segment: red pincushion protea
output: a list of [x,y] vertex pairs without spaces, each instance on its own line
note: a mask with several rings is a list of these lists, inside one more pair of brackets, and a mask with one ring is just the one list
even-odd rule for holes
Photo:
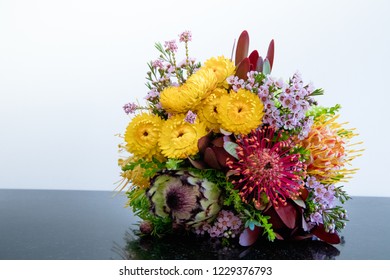
[[298,196],[303,186],[302,178],[304,174],[304,166],[300,159],[300,154],[290,154],[293,144],[292,139],[282,140],[282,131],[276,132],[274,128],[266,126],[245,136],[237,140],[238,147],[236,148],[238,160],[234,162],[230,160],[226,164],[240,177],[232,182],[245,203],[253,202],[255,207],[259,209],[264,203],[264,193],[274,207],[278,207],[280,202],[285,206],[287,198],[294,198]]

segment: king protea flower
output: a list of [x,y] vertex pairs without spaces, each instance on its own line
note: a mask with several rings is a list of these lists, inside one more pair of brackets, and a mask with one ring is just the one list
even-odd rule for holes
[[186,227],[195,227],[204,222],[210,222],[217,215],[221,208],[221,202],[220,198],[221,192],[217,185],[204,178],[199,177],[187,171],[166,171],[155,176],[151,181],[151,186],[146,193],[149,198],[151,205],[151,211],[156,215],[162,217],[170,217],[175,225],[182,225]]
[[236,148],[238,161],[229,160],[227,163],[231,170],[238,176],[237,180],[232,181],[239,193],[245,203],[249,203],[253,202],[255,207],[259,209],[266,203],[271,202],[273,206],[278,207],[280,203],[285,206],[287,198],[294,198],[298,196],[303,186],[302,178],[304,174],[304,166],[300,159],[300,155],[291,153],[293,144],[290,138],[286,140],[281,140],[282,132],[275,132],[275,128],[266,126],[261,129],[244,136],[237,140],[238,147]]

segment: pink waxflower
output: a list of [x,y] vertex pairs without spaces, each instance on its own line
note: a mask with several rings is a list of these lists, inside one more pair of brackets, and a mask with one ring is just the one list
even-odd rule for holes
[[184,42],[186,43],[192,40],[192,33],[189,31],[185,31],[180,34],[179,35],[179,40],[180,42]]
[[152,62],[152,67],[159,69],[163,69],[164,67],[163,61],[159,59],[156,60]]
[[172,41],[165,41],[165,44],[164,45],[167,51],[176,52],[177,52],[178,48],[175,40],[170,40]]
[[128,103],[124,105],[123,108],[126,114],[131,114],[136,113],[134,112],[138,109],[138,105],[134,103]]
[[188,110],[186,117],[185,116],[185,121],[191,124],[194,124],[196,119],[197,115],[190,110],[189,112]]
[[241,227],[242,223],[241,219],[235,216],[231,219],[230,224],[232,225],[230,226],[232,230],[239,230]]

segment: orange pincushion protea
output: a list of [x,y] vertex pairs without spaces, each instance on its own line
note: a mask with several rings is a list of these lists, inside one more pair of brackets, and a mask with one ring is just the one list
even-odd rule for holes
[[349,145],[348,143],[350,139],[356,135],[350,130],[343,129],[343,124],[337,123],[336,120],[339,116],[335,116],[331,117],[323,115],[315,121],[306,139],[302,140],[300,144],[306,149],[310,151],[310,158],[307,163],[307,171],[308,175],[314,176],[320,181],[324,183],[334,183],[341,180],[345,181],[350,178],[348,175],[355,173],[356,169],[349,169],[344,165],[356,157],[361,150],[355,150],[349,149],[352,145],[361,144],[359,143]]

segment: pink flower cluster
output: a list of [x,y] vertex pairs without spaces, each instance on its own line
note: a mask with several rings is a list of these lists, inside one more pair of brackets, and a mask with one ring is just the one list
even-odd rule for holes
[[231,211],[221,210],[218,215],[212,226],[208,223],[203,223],[197,228],[195,232],[200,235],[204,235],[206,232],[212,237],[220,238],[221,237],[230,238],[234,238],[241,232],[242,228],[242,223],[241,219],[232,212]]
[[175,40],[171,40],[169,41],[165,41],[165,44],[164,45],[167,51],[170,51],[174,53],[175,52],[177,52],[178,48],[178,47]]
[[180,42],[184,42],[186,43],[192,40],[192,33],[189,31],[185,31],[180,34],[179,35],[179,40]]
[[[336,226],[332,220],[326,220],[323,218],[328,216],[328,211],[332,209],[335,205],[336,197],[335,186],[331,184],[329,185],[324,185],[317,181],[315,177],[309,177],[306,182],[306,187],[313,192],[312,200],[315,206],[314,211],[306,218],[310,226],[316,226],[314,225],[324,224],[326,228],[329,232],[334,233]],[[338,213],[340,219],[347,219],[346,211],[344,210]]]
[[123,110],[124,110],[126,114],[131,114],[136,113],[134,112],[138,109],[138,105],[134,103],[128,103],[123,106]]

